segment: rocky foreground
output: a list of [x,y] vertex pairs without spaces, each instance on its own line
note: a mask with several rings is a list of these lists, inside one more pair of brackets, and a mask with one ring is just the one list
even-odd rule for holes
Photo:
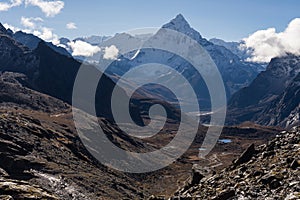
[[[276,199],[293,200],[300,199],[300,127],[295,127],[288,132],[284,131],[277,135],[275,139],[271,141],[266,145],[263,145],[256,148],[252,145],[242,154],[240,158],[236,159],[231,166],[223,170],[219,173],[206,177],[202,177],[199,173],[195,172],[193,181],[183,189],[182,189],[171,199],[211,199],[216,200],[239,199],[247,200],[248,199]],[[198,183],[194,182],[198,179]]]

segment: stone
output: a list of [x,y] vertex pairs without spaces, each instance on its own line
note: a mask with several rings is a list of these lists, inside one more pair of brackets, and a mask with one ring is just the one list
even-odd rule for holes
[[227,200],[235,196],[236,195],[234,190],[224,190],[226,191],[222,191],[219,195],[212,199],[215,200]]
[[296,159],[291,163],[290,167],[294,170],[296,170],[300,165],[300,160],[296,160]]
[[4,169],[0,168],[0,177],[9,177],[9,175]]
[[254,144],[251,144],[242,154],[239,158],[234,161],[234,165],[237,166],[247,162],[250,161],[254,154],[255,156],[256,152]]
[[278,188],[281,184],[280,183],[277,179],[273,180],[272,180],[269,185],[270,189],[274,189]]
[[199,184],[201,180],[204,176],[197,170],[195,169],[193,169],[193,173],[191,183],[192,186],[195,185]]
[[14,198],[12,196],[8,195],[0,195],[0,199],[3,200],[14,200]]

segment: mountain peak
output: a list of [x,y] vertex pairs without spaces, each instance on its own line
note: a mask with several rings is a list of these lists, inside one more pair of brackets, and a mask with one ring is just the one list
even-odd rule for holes
[[189,25],[189,24],[182,14],[178,14],[172,21],[177,22],[179,22]]
[[162,28],[165,28],[173,30],[180,32],[189,36],[195,40],[199,42],[201,39],[202,41],[202,35],[201,37],[200,33],[193,29],[187,21],[182,14],[178,14],[177,16],[168,23],[162,26]]
[[182,14],[178,14],[177,16],[168,23],[163,26],[163,28],[167,28],[179,31],[182,31],[186,29],[191,29],[190,25],[189,24]]

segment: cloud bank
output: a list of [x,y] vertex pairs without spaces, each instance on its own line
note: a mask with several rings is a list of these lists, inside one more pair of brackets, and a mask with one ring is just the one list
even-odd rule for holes
[[261,62],[269,62],[272,58],[286,55],[286,53],[291,53],[296,55],[300,55],[300,44],[299,40],[300,36],[300,18],[296,18],[290,22],[286,29],[282,32],[276,32],[276,28],[271,28],[264,30],[260,30],[252,34],[247,38],[243,39],[244,43],[241,47],[246,48],[251,52],[252,57],[246,61]]
[[73,52],[72,55],[75,56],[83,56],[88,57],[92,56],[97,53],[101,51],[100,47],[91,45],[92,44],[87,43],[83,41],[78,40],[74,42],[74,41],[68,43],[68,44],[71,48]]

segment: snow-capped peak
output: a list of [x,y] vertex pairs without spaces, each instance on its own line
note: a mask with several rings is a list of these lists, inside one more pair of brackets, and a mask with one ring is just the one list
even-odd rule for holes
[[199,32],[198,32],[192,28],[191,27],[187,21],[182,14],[178,14],[177,16],[168,23],[162,26],[162,28],[166,28],[174,30],[185,34],[189,36],[194,39],[194,40],[199,41],[203,38],[202,37]]

